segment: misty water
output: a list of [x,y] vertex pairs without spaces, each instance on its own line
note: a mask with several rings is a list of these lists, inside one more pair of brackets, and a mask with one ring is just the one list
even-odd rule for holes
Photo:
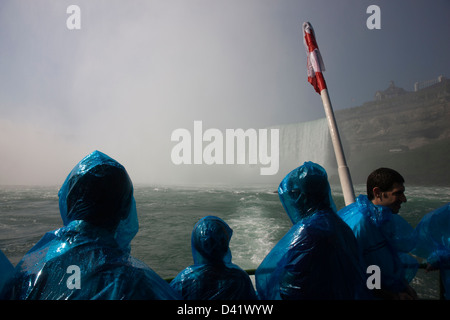
[[[132,242],[132,255],[143,261],[164,278],[171,278],[187,266],[193,263],[190,244],[191,231],[195,223],[202,217],[208,215],[216,215],[225,220],[233,230],[233,235],[230,245],[234,263],[245,269],[255,269],[271,249],[291,227],[291,223],[283,209],[275,191],[278,185],[230,186],[160,186],[136,185],[135,192],[140,228],[138,233]],[[0,248],[13,264],[17,263],[28,250],[47,232],[62,227],[58,206],[57,187],[15,187],[0,187]],[[414,228],[425,214],[449,202],[450,188],[407,186],[406,193],[408,201],[402,208],[400,213]],[[421,298],[434,299],[439,298],[438,273],[419,271],[412,284]],[[344,201],[339,186],[333,188],[333,196],[338,209],[342,208]],[[356,194],[364,193],[364,185],[355,186]]]

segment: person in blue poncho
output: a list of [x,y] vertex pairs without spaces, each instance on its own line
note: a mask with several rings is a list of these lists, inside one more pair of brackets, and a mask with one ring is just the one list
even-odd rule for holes
[[192,252],[194,264],[188,267],[182,271],[171,281],[170,286],[186,300],[253,300],[258,299],[250,279],[247,273],[236,265],[231,262],[231,253],[229,248],[229,244],[232,234],[232,230],[224,220],[214,216],[206,216],[197,222],[192,232],[191,241]]
[[138,230],[138,223],[132,183],[124,167],[108,156],[98,151],[94,151],[79,162],[69,174],[58,193],[60,212],[64,226],[54,231],[46,233],[40,241],[24,256],[15,269],[12,281],[4,294],[8,299],[31,299],[48,300],[71,299],[176,299],[181,298],[158,275],[142,262],[130,256],[130,243]]
[[257,292],[260,298],[265,300],[292,299],[366,299],[371,297],[367,293],[365,272],[358,254],[356,240],[350,228],[337,216],[326,172],[320,165],[310,162],[306,162],[288,174],[279,185],[278,192],[282,204],[289,217],[294,225],[276,245],[265,258],[257,269],[255,275]]
[[[3,288],[8,282],[12,276],[13,275],[14,267],[9,260],[4,254],[1,250],[0,253],[0,292],[1,293]],[[0,300],[1,299],[2,299],[1,295],[0,293]]]
[[415,275],[418,265],[417,261],[408,254],[414,247],[414,230],[398,213],[403,203],[407,201],[405,195],[404,178],[395,170],[388,168],[379,168],[371,173],[367,179],[367,195],[359,195],[355,202],[345,207],[338,212],[339,216],[348,224],[355,234],[360,252],[367,266],[374,265],[378,266],[380,270],[381,289],[373,290],[373,294],[378,298],[387,299],[417,299],[417,293],[407,284]]
[[418,224],[415,229],[415,235],[417,242],[415,247],[412,253],[422,258],[425,258],[427,262],[427,271],[440,270],[441,281],[444,287],[443,297],[448,300],[450,299],[450,203],[447,204],[425,215]]

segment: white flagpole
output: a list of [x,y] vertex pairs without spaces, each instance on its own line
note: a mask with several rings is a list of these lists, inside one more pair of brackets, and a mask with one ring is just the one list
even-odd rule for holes
[[325,111],[326,116],[330,133],[335,154],[338,167],[338,172],[343,193],[345,205],[348,205],[355,202],[355,198],[353,186],[348,166],[347,165],[338,129],[334,114],[329,95],[327,89],[322,89],[320,93]]
[[348,205],[355,202],[355,197],[353,187],[349,170],[347,166],[338,129],[327,88],[325,80],[322,73],[325,70],[321,55],[315,38],[314,30],[309,22],[303,23],[304,38],[304,42],[308,58],[307,61],[308,81],[312,84],[315,89],[321,96],[324,108],[332,141],[338,167],[338,171],[344,198],[345,204]]

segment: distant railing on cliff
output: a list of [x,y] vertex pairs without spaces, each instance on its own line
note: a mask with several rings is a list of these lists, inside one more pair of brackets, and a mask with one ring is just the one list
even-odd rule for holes
[[420,90],[433,85],[441,82],[444,80],[444,76],[442,75],[440,75],[437,79],[433,79],[424,81],[416,82],[414,85],[414,91],[416,92]]

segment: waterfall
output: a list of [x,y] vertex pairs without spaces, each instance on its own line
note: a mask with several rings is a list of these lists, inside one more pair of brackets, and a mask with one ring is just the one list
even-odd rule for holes
[[336,166],[331,141],[330,135],[326,118],[316,120],[307,122],[276,126],[273,127],[279,129],[279,133],[280,171],[287,173],[307,161],[312,161],[319,164],[325,168],[329,174],[335,171]]
[[[262,129],[240,129],[239,134],[240,139],[236,138],[236,129],[230,136],[237,141],[241,141],[244,147],[238,148],[239,143],[237,142],[229,148],[228,139],[228,130],[222,135],[219,129],[209,128],[204,132],[212,132],[217,135],[213,139],[215,151],[211,152],[213,144],[210,140],[204,139],[204,135],[201,127],[196,131],[196,125],[200,127],[201,123],[194,123],[193,143],[188,129],[182,129],[186,134],[182,141],[178,141],[174,148],[183,148],[183,153],[175,153],[177,160],[185,156],[184,149],[184,142],[188,140],[189,144],[186,149],[192,151],[191,144],[195,146],[192,153],[196,153],[195,143],[200,145],[199,159],[204,160],[197,163],[205,165],[192,165],[174,166],[172,176],[180,177],[192,181],[210,183],[214,181],[220,181],[226,183],[269,183],[277,185],[289,172],[301,165],[306,161],[311,161],[319,164],[325,168],[329,177],[337,172],[336,163],[326,118],[307,122],[273,126]],[[278,130],[277,155],[272,154],[274,141],[272,136],[262,135],[262,133],[272,132],[272,128]],[[276,174],[261,175],[261,168],[269,168],[273,166],[276,170]],[[270,145],[263,148],[267,153],[267,157],[261,152],[262,142],[266,142]],[[211,159],[222,159],[221,165],[217,163],[206,163]],[[269,159],[270,163],[260,161],[262,156]],[[217,151],[221,149],[226,148],[218,158]],[[195,162],[189,153],[188,159],[191,164]],[[229,153],[233,155],[230,162],[227,157]],[[233,158],[243,160],[239,164]],[[205,154],[211,158],[204,158]]]

